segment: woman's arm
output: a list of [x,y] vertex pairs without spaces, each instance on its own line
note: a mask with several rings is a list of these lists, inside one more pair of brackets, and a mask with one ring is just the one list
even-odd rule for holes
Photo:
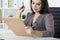
[[37,36],[44,37],[50,37],[54,36],[54,20],[52,14],[46,14],[46,16],[44,18],[45,23],[46,31],[41,31],[33,30],[32,33]]
[[[24,27],[26,32],[27,33],[31,35],[31,31],[32,29],[28,26],[27,25],[27,21],[30,14],[31,13],[28,13],[23,24]],[[25,8],[26,7],[23,6],[19,7],[19,8],[17,12],[18,12],[18,15],[17,15],[21,22],[21,15]]]
[[21,15],[25,8],[26,7],[22,6],[20,8],[19,6],[17,13],[19,14],[17,15],[19,19],[20,17],[21,19]]
[[27,13],[27,15],[25,19],[24,18],[24,23],[26,27],[28,23],[28,19],[30,15],[30,13]]
[[52,14],[46,14],[46,17],[44,18],[45,22],[46,31],[42,31],[43,35],[43,37],[50,37],[54,36],[54,20]]

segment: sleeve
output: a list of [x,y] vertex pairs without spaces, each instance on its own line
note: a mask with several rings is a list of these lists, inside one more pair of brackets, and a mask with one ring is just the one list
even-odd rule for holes
[[42,31],[43,33],[43,37],[53,37],[54,35],[54,22],[53,15],[51,14],[47,14],[44,19],[46,28],[46,31]]
[[24,21],[25,26],[27,26],[28,22],[28,20],[30,13],[27,13],[27,15]]

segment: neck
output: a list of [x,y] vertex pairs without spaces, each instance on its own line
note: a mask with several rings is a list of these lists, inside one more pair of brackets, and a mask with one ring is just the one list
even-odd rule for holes
[[38,12],[35,13],[36,15],[41,13]]

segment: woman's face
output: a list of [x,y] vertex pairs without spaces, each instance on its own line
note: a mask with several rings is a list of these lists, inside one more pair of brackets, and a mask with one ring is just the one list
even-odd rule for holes
[[41,4],[41,0],[32,0],[32,5],[31,3],[33,11],[36,13],[36,12],[40,12],[42,5]]

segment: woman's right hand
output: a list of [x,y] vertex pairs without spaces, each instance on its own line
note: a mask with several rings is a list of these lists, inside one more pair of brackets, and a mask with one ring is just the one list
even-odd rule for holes
[[26,33],[31,35],[32,29],[31,27],[25,27],[24,26],[25,30]]
[[25,8],[26,7],[22,6],[20,8],[19,6],[18,13],[19,18],[20,17],[22,12],[23,12]]

